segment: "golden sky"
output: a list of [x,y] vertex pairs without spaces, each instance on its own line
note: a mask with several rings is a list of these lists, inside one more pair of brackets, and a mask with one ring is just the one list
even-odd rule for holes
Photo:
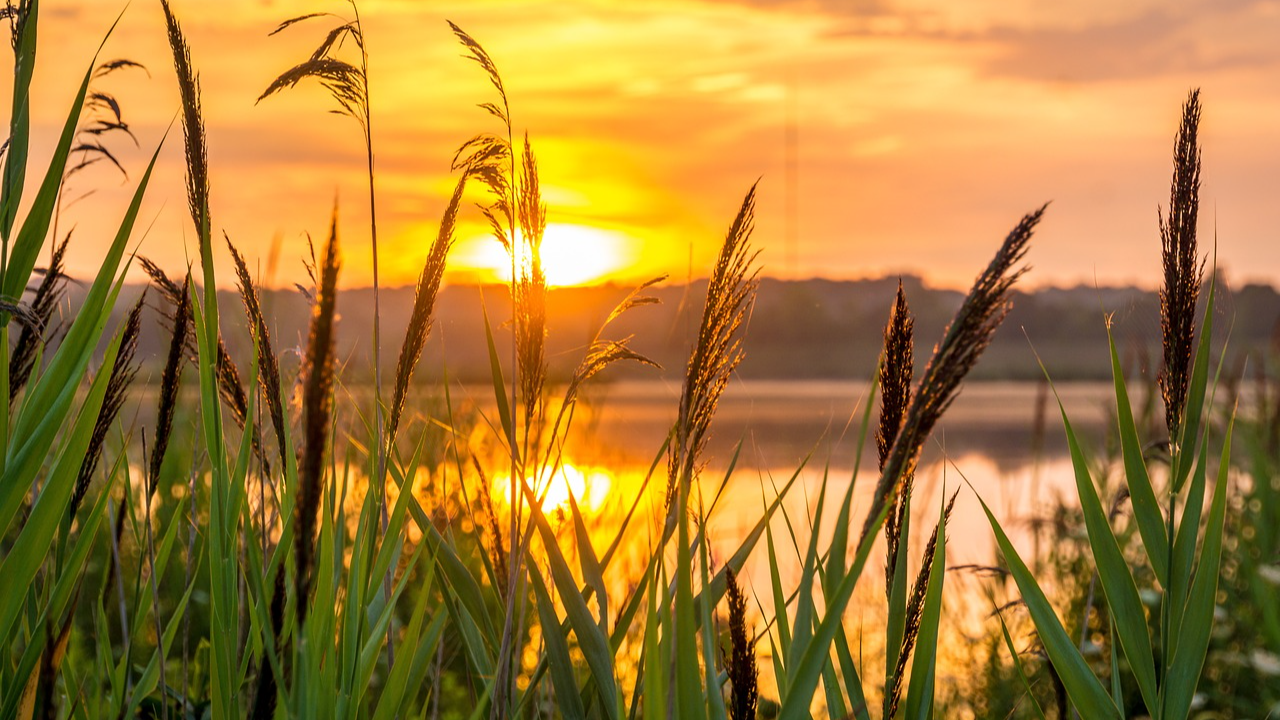
[[[665,272],[677,280],[704,274],[746,189],[761,178],[756,238],[766,275],[842,278],[915,271],[943,285],[966,285],[1024,211],[1054,201],[1030,253],[1034,284],[1157,281],[1157,206],[1167,202],[1171,146],[1182,100],[1193,85],[1203,87],[1205,152],[1202,233],[1207,248],[1218,237],[1220,263],[1238,280],[1280,280],[1280,2],[1247,0],[1150,1],[1043,0],[754,0],[606,2],[599,0],[368,0],[360,5],[369,49],[383,283],[403,285],[416,277],[452,185],[448,164],[461,141],[497,125],[475,105],[493,98],[482,73],[462,55],[444,20],[454,20],[486,46],[504,75],[517,132],[527,130],[538,154],[551,231],[548,251],[564,263],[563,283],[599,276],[630,282]],[[347,285],[370,281],[363,146],[354,122],[332,114],[324,92],[313,85],[254,103],[276,74],[308,55],[330,23],[322,18],[267,38],[279,20],[308,11],[350,12],[342,0],[173,0],[201,75],[212,165],[213,224],[237,241],[252,263],[265,268],[274,238],[280,238],[278,284],[297,279],[307,231],[322,234],[335,196],[340,204]],[[131,181],[100,168],[77,177],[67,197],[98,191],[65,211],[63,226],[76,225],[70,270],[87,275],[146,160],[179,108],[158,2],[149,0],[43,0],[35,94],[33,159],[46,158],[78,79],[117,13],[125,13],[101,58],[129,57],[151,72],[121,71],[100,84],[119,99],[142,147],[113,142]],[[147,199],[140,251],[174,272],[194,253],[185,205],[179,132],[174,128]],[[468,206],[452,266],[459,271],[497,263],[478,213]],[[787,127],[795,128],[795,184],[787,181]],[[788,224],[788,187],[795,194],[793,225]]]

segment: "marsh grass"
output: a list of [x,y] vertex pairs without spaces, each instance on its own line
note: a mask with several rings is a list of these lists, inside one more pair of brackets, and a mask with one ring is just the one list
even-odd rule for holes
[[[458,177],[418,280],[389,398],[383,398],[375,318],[373,413],[349,397],[335,349],[340,261],[337,207],[311,268],[311,320],[298,378],[283,369],[249,262],[226,237],[251,340],[243,381],[222,337],[200,86],[190,48],[168,0],[161,0],[181,103],[188,213],[196,231],[200,267],[176,282],[149,261],[141,261],[166,309],[169,337],[154,425],[118,432],[146,437],[142,477],[132,478],[130,442],[113,458],[107,448],[134,373],[143,299],[112,332],[106,331],[127,264],[125,253],[151,172],[145,172],[81,306],[53,344],[49,317],[60,296],[64,242],[27,302],[2,304],[0,380],[10,396],[0,468],[0,576],[16,591],[0,595],[0,716],[389,718],[412,716],[623,718],[749,719],[765,708],[762,686],[777,685],[777,717],[929,718],[941,713],[936,696],[952,491],[925,514],[934,528],[918,557],[910,557],[914,473],[925,444],[1004,318],[1043,207],[1021,218],[975,281],[917,379],[913,318],[901,287],[888,313],[881,362],[861,409],[856,452],[874,432],[880,474],[865,506],[823,473],[810,484],[802,518],[785,501],[806,468],[779,484],[739,537],[710,537],[739,458],[719,477],[708,472],[707,447],[720,401],[742,360],[761,264],[754,240],[755,184],[737,206],[714,262],[670,431],[641,485],[624,494],[616,526],[596,527],[572,492],[555,511],[543,505],[566,468],[565,446],[584,387],[619,361],[654,365],[611,323],[654,302],[647,282],[622,299],[585,346],[565,384],[549,380],[546,270],[540,252],[547,214],[533,141],[516,131],[495,57],[456,24],[448,27],[497,95],[480,106],[500,127],[464,141],[451,160]],[[1168,489],[1154,490],[1112,345],[1120,445],[1136,533],[1116,534],[1117,502],[1105,510],[1065,415],[1084,521],[1107,606],[1112,688],[1103,687],[990,511],[988,517],[1065,699],[1087,717],[1119,717],[1124,673],[1154,718],[1187,718],[1212,627],[1224,522],[1230,425],[1219,440],[1205,420],[1211,314],[1201,323],[1199,348],[1190,356],[1198,269],[1194,235],[1199,170],[1198,95],[1191,94],[1178,136],[1170,217],[1160,225],[1172,279],[1163,292],[1167,358],[1160,388],[1184,410],[1166,423],[1174,442]],[[418,418],[412,397],[469,183],[489,193],[480,211],[512,262],[509,325],[485,324],[494,411],[469,426],[456,413],[446,380],[443,411]],[[55,217],[80,122],[101,64],[91,63],[35,197],[23,198],[29,158],[29,107],[39,2],[24,0],[2,12],[14,24],[15,98],[0,201],[0,288],[8,298],[24,297]],[[372,211],[376,201],[366,39],[354,4],[354,20],[338,19],[311,56],[270,83],[261,99],[308,80],[318,80],[363,131]],[[885,628],[851,630],[850,602],[883,532],[886,558]],[[1153,620],[1139,602],[1132,567],[1120,544],[1139,536],[1152,574],[1168,600]],[[179,433],[199,428],[182,480],[166,480],[161,471]],[[743,568],[763,543],[768,577],[744,587]],[[184,408],[179,387],[188,364],[198,376],[199,406]],[[866,632],[884,639],[883,671],[862,655]],[[1210,444],[1224,453],[1206,512]],[[750,605],[757,591],[771,594],[772,612],[755,623]],[[511,358],[500,357],[496,333],[510,334]],[[508,481],[499,498],[488,483],[505,468]],[[278,453],[266,450],[264,423],[271,424]],[[377,269],[377,219],[374,211],[369,235]],[[276,32],[320,15],[287,19]],[[349,41],[360,60],[341,59]]]

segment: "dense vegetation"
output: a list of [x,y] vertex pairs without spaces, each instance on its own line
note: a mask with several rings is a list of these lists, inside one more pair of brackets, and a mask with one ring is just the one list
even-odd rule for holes
[[[1280,390],[1265,362],[1247,394],[1224,370],[1215,340],[1218,286],[1206,285],[1196,237],[1200,167],[1198,91],[1189,95],[1177,135],[1170,202],[1162,219],[1161,361],[1152,403],[1136,404],[1115,343],[1102,336],[1114,383],[1115,423],[1101,457],[1089,458],[1063,412],[1079,504],[1065,505],[1035,531],[1049,536],[1044,554],[1028,558],[984,504],[1001,556],[988,568],[947,568],[946,551],[957,486],[936,506],[912,506],[920,452],[1007,316],[1042,207],[1019,219],[951,313],[927,359],[918,365],[911,291],[900,286],[877,325],[880,359],[854,442],[874,444],[878,478],[868,496],[824,473],[802,490],[813,500],[809,517],[794,517],[781,500],[798,489],[802,468],[774,488],[730,553],[714,557],[708,532],[735,471],[706,473],[705,451],[720,397],[745,358],[744,334],[761,279],[752,237],[756,188],[747,191],[708,277],[671,430],[615,524],[597,527],[571,494],[554,512],[542,502],[564,472],[563,448],[582,389],[617,363],[652,364],[613,323],[651,309],[651,283],[626,296],[602,322],[566,377],[548,380],[548,291],[538,247],[547,222],[532,141],[517,131],[496,61],[459,26],[449,28],[493,88],[483,119],[495,128],[465,141],[452,157],[456,186],[416,286],[393,370],[382,377],[381,287],[374,286],[372,396],[347,392],[335,347],[343,248],[366,248],[365,239],[340,243],[336,214],[307,263],[309,319],[301,365],[283,360],[252,273],[231,239],[217,240],[194,55],[167,0],[161,0],[180,95],[188,206],[198,246],[196,270],[174,275],[140,258],[152,285],[113,323],[154,154],[75,313],[62,328],[51,322],[63,293],[65,240],[35,269],[55,230],[66,180],[87,158],[113,158],[101,137],[128,131],[116,103],[93,83],[125,62],[88,68],[51,158],[28,156],[39,0],[7,5],[15,53],[14,94],[0,198],[1,384],[11,401],[0,417],[0,717],[543,717],[596,718],[905,717],[1261,717],[1280,704],[1278,562]],[[512,258],[509,323],[481,318],[493,416],[461,417],[449,397],[424,420],[410,404],[468,184],[487,195],[481,211]],[[299,32],[326,21],[316,52],[280,75],[259,98],[318,81],[357,129],[366,152],[372,209],[375,137],[369,111],[366,41],[354,2],[350,19],[318,14],[286,20],[277,31]],[[962,684],[943,663],[944,602],[954,602],[955,573],[977,574],[992,613],[970,646]],[[167,337],[154,393],[135,387],[144,302],[162,309]],[[883,623],[869,629],[846,621],[855,589],[884,570]],[[214,259],[226,249],[234,263],[240,308],[220,303]],[[768,555],[768,581],[744,588],[738,575],[752,553]],[[143,428],[120,415],[127,401],[156,405]],[[372,211],[368,247],[377,258],[377,213]],[[928,539],[911,555],[912,524]]]

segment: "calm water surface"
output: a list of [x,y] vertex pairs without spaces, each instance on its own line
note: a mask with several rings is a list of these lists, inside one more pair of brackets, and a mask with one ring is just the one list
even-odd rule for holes
[[[798,470],[799,476],[784,505],[802,543],[809,524],[825,474],[829,493],[842,498],[854,473],[859,434],[868,390],[867,383],[824,381],[736,381],[730,385],[717,411],[705,459],[703,490],[709,502],[740,444],[737,463],[712,516],[713,545],[726,557],[760,517],[763,505]],[[1070,462],[1057,406],[1039,383],[993,382],[966,385],[927,444],[918,474],[915,506],[917,536],[926,536],[936,518],[943,485],[952,490],[964,486],[950,526],[949,564],[992,562],[991,531],[972,493],[979,492],[1018,537],[1017,527],[1056,496],[1074,496]],[[678,411],[680,385],[658,381],[627,381],[597,386],[583,396],[564,452],[575,494],[592,496],[591,507],[622,506],[634,499],[640,484],[662,445]],[[1082,383],[1059,386],[1057,390],[1077,432],[1089,439],[1100,437],[1111,408],[1112,389],[1110,383]],[[856,479],[854,519],[860,525],[876,475],[875,442],[868,436]],[[461,393],[487,413],[491,388],[468,387]],[[747,571],[759,572],[766,555],[759,551]],[[825,536],[835,518],[834,501],[827,505]],[[662,459],[651,492],[665,484]]]

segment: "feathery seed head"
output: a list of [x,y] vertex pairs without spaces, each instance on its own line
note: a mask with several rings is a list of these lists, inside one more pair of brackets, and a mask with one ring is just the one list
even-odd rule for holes
[[[882,401],[876,437],[878,451],[879,469],[883,469],[894,441],[905,418],[911,395],[910,387],[914,371],[913,344],[914,319],[910,312],[902,284],[900,280],[891,316],[884,332],[884,352],[879,374]],[[891,494],[888,500],[889,506],[885,521],[885,535],[887,544],[886,563],[886,589],[891,588],[898,555],[901,528],[904,523],[913,475],[908,475],[902,483],[899,492]]]
[[174,310],[172,335],[161,379],[160,395],[154,439],[150,454],[147,477],[147,495],[155,493],[163,461],[171,435],[181,378],[182,367],[192,315],[191,300],[189,292],[190,278],[188,274],[181,288],[180,300]]
[[119,348],[109,376],[106,392],[92,431],[89,444],[79,470],[68,510],[68,516],[74,518],[83,500],[101,457],[108,433],[123,406],[128,390],[138,370],[138,365],[134,363],[137,348],[146,293],[145,288],[126,318]]
[[1024,216],[1009,234],[986,269],[980,274],[949,325],[926,367],[883,468],[860,536],[859,545],[865,541],[904,479],[913,473],[925,440],[957,394],[961,382],[977,361],[1008,312],[1011,289],[1025,271],[1026,267],[1017,267],[1024,257],[1031,237],[1048,205]]
[[277,439],[281,462],[285,464],[285,423],[279,366],[272,344],[269,331],[263,315],[257,290],[243,258],[228,236],[223,234],[234,263],[240,294],[250,326],[258,344],[258,358],[259,382],[266,397],[270,417]]
[[1201,151],[1198,141],[1198,129],[1201,111],[1199,89],[1191,90],[1183,109],[1182,119],[1174,148],[1174,163],[1168,216],[1159,215],[1164,280],[1160,294],[1163,358],[1163,366],[1158,379],[1165,406],[1167,427],[1172,442],[1176,443],[1186,399],[1195,325],[1195,312],[1204,264],[1199,255],[1196,232],[1198,218],[1201,160]]
[[55,310],[65,294],[66,277],[63,263],[70,236],[69,232],[62,242],[56,248],[30,303],[28,310],[15,314],[22,327],[9,360],[10,389],[9,400],[11,405],[18,394],[27,383],[34,369],[38,346],[52,338],[45,337],[44,332],[49,326]]
[[442,282],[448,254],[454,243],[454,234],[460,202],[466,185],[467,176],[464,172],[457,184],[441,221],[437,236],[429,252],[416,286],[413,307],[407,331],[398,357],[393,398],[387,421],[386,441],[389,446],[394,440],[404,409],[409,385],[431,329],[435,304]]
[[731,646],[730,652],[724,659],[731,687],[731,699],[729,713],[730,720],[755,720],[758,700],[758,670],[755,653],[755,640],[745,620],[746,600],[732,568],[726,568],[726,585],[729,613],[729,623]]
[[741,331],[753,306],[757,284],[756,252],[751,249],[749,241],[753,229],[756,185],[752,184],[726,236],[708,284],[707,295],[698,335],[687,366],[674,437],[668,451],[668,480],[666,503],[670,508],[679,489],[691,482],[706,442],[711,420],[719,400],[732,374],[743,358]]
[[316,524],[321,502],[325,456],[332,411],[332,396],[334,376],[334,327],[336,312],[336,284],[340,263],[338,255],[337,212],[335,207],[331,223],[329,238],[321,264],[305,359],[305,376],[302,407],[303,425],[303,453],[299,476],[298,498],[296,507],[298,530],[295,536],[295,551],[297,566],[295,589],[299,627],[304,622],[310,603]]
[[169,42],[173,53],[181,100],[187,174],[187,183],[189,210],[202,245],[208,241],[210,228],[209,211],[209,183],[206,135],[201,112],[199,78],[192,65],[190,51],[180,26],[172,12],[168,0],[160,0],[165,16]]

